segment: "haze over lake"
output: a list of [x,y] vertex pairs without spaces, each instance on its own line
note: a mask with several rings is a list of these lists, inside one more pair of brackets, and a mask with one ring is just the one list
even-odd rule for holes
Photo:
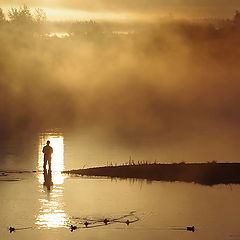
[[[106,166],[155,164],[161,163],[185,166],[189,163],[201,163],[214,168],[222,163],[238,163],[240,154],[239,98],[240,94],[239,74],[240,54],[240,20],[239,3],[235,1],[206,1],[198,2],[194,0],[170,1],[121,1],[95,0],[91,3],[86,1],[29,1],[25,2],[0,0],[0,191],[0,233],[4,240],[15,238],[20,240],[33,239],[113,239],[187,239],[235,240],[240,239],[238,205],[240,198],[239,184],[234,184],[209,186],[191,183],[173,182],[178,176],[172,176],[165,181],[149,181],[145,179],[127,179],[100,177],[91,177],[62,173],[67,170]],[[238,174],[231,165],[232,174]]]

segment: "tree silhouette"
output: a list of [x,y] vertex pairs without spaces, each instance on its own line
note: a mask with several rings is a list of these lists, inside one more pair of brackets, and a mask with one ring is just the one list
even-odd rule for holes
[[29,8],[25,4],[24,6],[19,8],[20,9],[15,8],[11,8],[8,12],[8,16],[9,16],[11,22],[21,24],[30,24],[34,22],[34,19]]
[[2,8],[0,8],[0,24],[1,24],[7,21],[6,20],[6,19],[4,14]]
[[21,34],[26,34],[30,36],[35,33],[39,33],[43,31],[42,23],[46,23],[46,15],[44,11],[42,9],[38,8],[33,11],[28,7],[28,6],[24,5],[22,7],[16,8],[11,8],[8,12],[9,21],[5,20],[10,23],[9,25],[12,33],[20,35]]

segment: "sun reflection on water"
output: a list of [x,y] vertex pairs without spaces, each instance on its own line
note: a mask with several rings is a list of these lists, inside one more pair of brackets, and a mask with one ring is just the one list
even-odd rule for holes
[[[40,207],[39,212],[35,224],[40,228],[58,228],[65,227],[68,221],[64,209],[64,203],[63,199],[64,195],[64,186],[63,188],[64,180],[64,175],[60,172],[64,170],[64,139],[63,135],[55,132],[49,132],[40,135],[39,140],[38,171],[39,169],[38,180],[40,184],[39,189],[40,194],[39,199]],[[52,172],[42,172],[43,168],[43,155],[42,150],[47,140],[50,140],[50,145],[53,149],[52,160]]]

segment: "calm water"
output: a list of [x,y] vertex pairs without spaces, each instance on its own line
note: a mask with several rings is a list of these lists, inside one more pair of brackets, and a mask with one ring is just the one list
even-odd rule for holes
[[[240,211],[239,207],[240,197],[240,185],[221,185],[212,187],[186,183],[150,182],[145,181],[123,180],[100,178],[87,178],[76,176],[62,175],[61,171],[66,168],[66,155],[65,151],[67,148],[64,136],[59,133],[48,132],[40,135],[36,141],[37,153],[33,153],[37,160],[35,164],[36,173],[31,172],[13,173],[8,172],[0,177],[0,210],[1,214],[0,223],[1,240],[16,239],[22,240],[29,239],[39,240],[44,239],[52,240],[59,239],[141,239],[145,240],[154,239],[185,239],[209,239],[213,240],[240,239],[240,225],[239,221]],[[47,139],[51,141],[54,150],[51,179],[42,173],[42,155],[41,150]],[[177,230],[193,224],[196,228],[196,232],[188,232],[184,230]],[[104,218],[120,220],[107,225],[101,223]],[[29,228],[16,231],[10,234],[7,229],[10,225],[16,228]],[[95,227],[84,228],[83,221],[93,222]],[[72,224],[80,228],[71,233],[68,227]],[[123,222],[128,219],[134,222],[128,226]]]

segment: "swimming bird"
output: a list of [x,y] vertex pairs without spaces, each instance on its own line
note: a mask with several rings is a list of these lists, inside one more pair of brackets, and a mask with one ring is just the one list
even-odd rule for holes
[[195,231],[195,227],[193,226],[191,227],[186,227],[188,228],[185,230],[190,231],[194,232]]
[[9,227],[9,232],[11,233],[15,231],[16,229],[13,227]]
[[103,221],[105,225],[109,224],[107,223],[110,222],[109,220],[105,218]]
[[71,225],[70,228],[71,233],[72,232],[77,229],[77,226],[75,226]]

